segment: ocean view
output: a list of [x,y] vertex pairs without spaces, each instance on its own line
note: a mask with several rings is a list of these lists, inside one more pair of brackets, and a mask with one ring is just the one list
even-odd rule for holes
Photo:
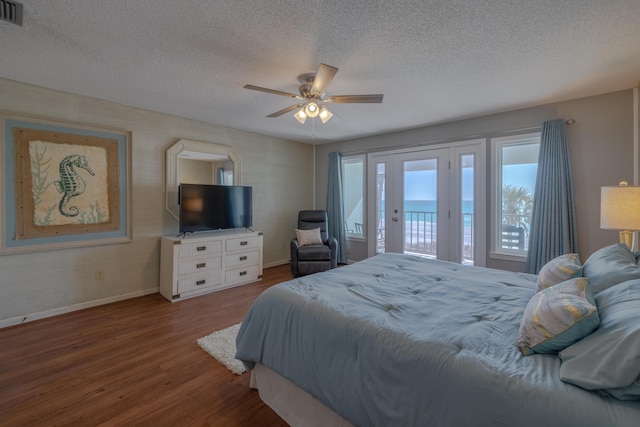
[[[406,200],[404,206],[404,210],[408,211],[436,212],[436,200]],[[473,200],[467,200],[462,202],[462,213],[473,213]]]
[[[435,223],[437,219],[435,214],[436,210],[436,200],[408,200],[404,202],[405,219],[406,221],[417,220],[431,223]],[[474,203],[473,200],[467,200],[462,202],[462,214],[473,214]],[[471,226],[471,216],[467,215],[464,219],[466,228]],[[421,216],[417,216],[411,212],[428,212],[433,213],[433,215]],[[384,204],[382,205],[383,211],[382,216],[384,219]]]

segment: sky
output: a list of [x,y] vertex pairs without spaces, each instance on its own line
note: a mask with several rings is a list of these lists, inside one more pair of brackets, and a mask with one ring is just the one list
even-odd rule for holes
[[[405,172],[405,198],[408,200],[436,200],[436,171],[431,170],[429,171],[415,171]],[[529,192],[533,193],[536,179],[537,164],[520,164],[516,165],[508,165],[503,167],[503,181],[504,185],[510,185],[518,187],[525,187]],[[469,168],[465,168],[462,172],[463,186],[463,200],[473,200],[473,169]]]

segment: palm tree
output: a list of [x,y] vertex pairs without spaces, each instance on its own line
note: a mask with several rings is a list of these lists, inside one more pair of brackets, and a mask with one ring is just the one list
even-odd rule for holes
[[502,222],[505,224],[523,228],[528,236],[533,203],[533,196],[525,187],[518,187],[510,185],[506,185],[502,191]]

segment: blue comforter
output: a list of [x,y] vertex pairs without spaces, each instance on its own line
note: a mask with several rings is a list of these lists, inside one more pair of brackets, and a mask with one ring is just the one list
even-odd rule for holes
[[300,278],[271,287],[259,296],[245,317],[237,338],[237,357],[249,367],[258,362],[287,378],[357,426],[629,426],[640,426],[640,402],[623,402],[561,382],[558,374],[560,359],[555,355],[522,356],[516,345],[520,318],[528,301],[535,292],[535,276],[461,265],[398,254],[382,254],[352,265]]

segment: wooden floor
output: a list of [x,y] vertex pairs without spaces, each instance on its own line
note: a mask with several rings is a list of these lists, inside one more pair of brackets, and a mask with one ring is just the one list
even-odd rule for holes
[[263,290],[275,284],[292,278],[289,265],[265,269],[262,281],[171,304],[158,293],[6,328],[0,330],[0,426],[120,426],[127,425],[162,426],[287,426],[284,422],[260,400],[256,391],[249,388],[249,373],[239,376],[232,374],[195,344],[198,338],[241,321],[252,302]]

